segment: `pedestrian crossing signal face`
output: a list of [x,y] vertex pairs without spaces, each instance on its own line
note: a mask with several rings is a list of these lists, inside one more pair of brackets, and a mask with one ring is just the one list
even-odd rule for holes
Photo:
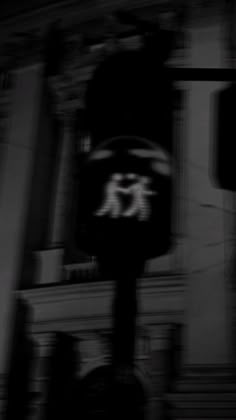
[[170,246],[171,212],[171,184],[173,176],[173,170],[168,152],[152,143],[141,138],[118,137],[110,140],[94,151],[88,158],[81,173],[78,203],[78,218],[83,226],[83,233],[81,229],[77,234],[79,247],[95,256],[99,253],[108,254],[112,249],[119,254],[121,247],[124,252],[134,252],[138,249],[140,253],[145,254],[145,258],[151,258],[164,253]]
[[[138,221],[143,222],[147,221],[150,217],[151,209],[151,204],[148,197],[159,194],[157,192],[150,189],[151,178],[146,176],[140,176],[137,174],[129,173],[127,174],[113,173],[104,187],[104,199],[101,206],[94,214],[95,216],[100,217],[106,216],[114,219],[122,217],[135,217]],[[130,198],[128,205],[125,205],[123,198],[126,196]],[[129,185],[127,186],[122,185],[122,180],[126,180],[130,181]]]

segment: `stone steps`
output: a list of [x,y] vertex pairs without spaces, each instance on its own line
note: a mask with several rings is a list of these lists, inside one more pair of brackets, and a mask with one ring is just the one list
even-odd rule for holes
[[234,383],[190,383],[186,384],[183,383],[178,385],[178,392],[186,394],[190,393],[191,394],[196,393],[200,394],[204,393],[225,394],[236,394],[236,384]]
[[202,410],[185,410],[183,413],[183,410],[178,410],[174,409],[176,410],[171,410],[169,411],[170,417],[171,419],[176,420],[200,420],[204,419],[209,420],[235,420],[236,416],[236,410],[228,410],[222,411],[214,410],[216,411],[210,410],[207,413],[206,409]]
[[179,380],[175,385],[172,392],[168,393],[165,398],[167,411],[171,419],[176,420],[205,420],[209,419],[222,420],[236,420],[236,382],[231,378],[221,377],[215,378],[200,377],[196,378],[192,377]]

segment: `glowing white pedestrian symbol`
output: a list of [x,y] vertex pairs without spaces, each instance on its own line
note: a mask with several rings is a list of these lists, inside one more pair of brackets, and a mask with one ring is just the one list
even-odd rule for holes
[[150,207],[148,203],[147,197],[156,194],[156,193],[148,189],[148,184],[150,183],[150,179],[146,176],[142,176],[138,177],[133,174],[127,176],[130,180],[134,180],[134,182],[129,188],[129,193],[133,195],[133,199],[131,204],[129,208],[122,214],[125,217],[131,217],[136,215],[140,221],[144,221],[148,219],[150,215]]
[[105,198],[104,203],[100,209],[94,214],[97,216],[102,216],[106,214],[110,214],[112,218],[116,218],[120,216],[121,209],[121,205],[118,194],[122,189],[119,185],[119,184],[122,179],[122,175],[118,173],[111,175],[111,179],[107,184],[105,188]]
[[[95,212],[95,216],[101,216],[108,215],[112,218],[125,217],[137,217],[139,221],[144,221],[148,219],[151,211],[149,202],[146,197],[158,194],[148,188],[150,182],[150,178],[145,176],[139,176],[135,174],[130,174],[124,175],[117,173],[112,175],[105,187],[105,197],[101,207]],[[131,195],[131,204],[124,210],[122,205],[121,194],[127,195]],[[132,184],[126,187],[121,186],[122,179],[128,179]]]

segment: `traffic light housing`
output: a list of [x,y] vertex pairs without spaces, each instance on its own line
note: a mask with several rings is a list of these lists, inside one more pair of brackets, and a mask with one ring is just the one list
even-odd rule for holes
[[[151,48],[150,43],[137,50],[125,50],[113,53],[97,66],[89,83],[85,100],[88,129],[91,137],[92,149],[79,174],[79,193],[77,217],[79,221],[79,228],[76,234],[78,247],[84,249],[90,254],[98,256],[99,260],[111,261],[111,266],[114,266],[114,259],[126,261],[144,260],[158,256],[168,252],[172,244],[172,183],[174,175],[173,154],[173,114],[174,92],[173,84],[162,58],[158,58],[158,50]],[[100,214],[98,209],[106,195],[111,209]],[[115,200],[108,197],[111,193]]]
[[144,49],[118,52],[112,55],[105,60],[97,67],[91,80],[88,86],[86,98],[86,107],[89,126],[93,147],[96,147],[108,138],[127,135],[142,137],[146,138],[152,141],[156,144],[160,144],[169,151],[171,150],[172,130],[172,112],[173,92],[172,83],[168,76],[165,65],[160,61],[156,60]]

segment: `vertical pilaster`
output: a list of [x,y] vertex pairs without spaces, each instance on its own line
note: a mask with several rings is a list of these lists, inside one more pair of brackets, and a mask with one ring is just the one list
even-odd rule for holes
[[[186,352],[186,363],[191,364],[224,364],[229,362],[230,354],[230,324],[228,307],[229,303],[228,288],[228,281],[225,271],[227,260],[225,256],[226,243],[224,225],[227,214],[222,191],[213,187],[209,173],[210,165],[213,158],[210,145],[214,121],[212,117],[212,104],[213,94],[222,87],[222,83],[218,82],[191,82],[189,85],[187,125],[188,154],[187,158],[188,176],[188,190],[187,194],[188,208],[188,233],[186,243],[186,256],[188,274],[186,303],[187,303]],[[220,24],[218,22],[209,26],[193,28],[191,32],[191,67],[221,68],[222,36]]]
[[71,122],[71,118],[68,116],[63,116],[63,122],[62,127],[63,127],[61,148],[59,153],[58,172],[55,194],[54,206],[52,214],[52,219],[50,236],[49,241],[52,247],[62,246],[64,244],[65,236],[65,226],[67,213],[69,192],[71,187],[71,178],[72,152],[72,143]]
[[14,87],[11,93],[10,119],[5,138],[5,142],[2,146],[4,154],[4,162],[2,162],[0,192],[0,264],[1,268],[0,289],[0,373],[4,373],[6,369],[7,356],[11,329],[13,318],[13,291],[16,289],[23,249],[22,250],[26,220],[27,208],[30,197],[29,196],[30,184],[32,172],[32,166],[37,130],[37,120],[40,107],[40,100],[42,76],[42,67],[40,64],[16,70],[13,73]]
[[48,359],[50,352],[52,344],[52,334],[48,333],[41,334],[37,337],[38,349],[38,358],[36,362],[35,371],[34,373],[35,389],[38,394],[37,402],[35,407],[34,420],[42,420],[43,418],[45,402],[46,397],[47,385],[47,367]]
[[63,138],[57,140],[59,147],[57,157],[56,168],[57,166],[53,195],[52,206],[49,224],[48,245],[48,249],[40,250],[37,254],[39,264],[38,277],[37,281],[41,284],[50,283],[56,283],[61,280],[66,229],[68,222],[68,209],[70,205],[72,182],[71,174],[73,162],[73,149],[71,128],[72,122],[71,115],[66,115],[66,111],[59,115],[60,121],[60,127],[57,134]]

